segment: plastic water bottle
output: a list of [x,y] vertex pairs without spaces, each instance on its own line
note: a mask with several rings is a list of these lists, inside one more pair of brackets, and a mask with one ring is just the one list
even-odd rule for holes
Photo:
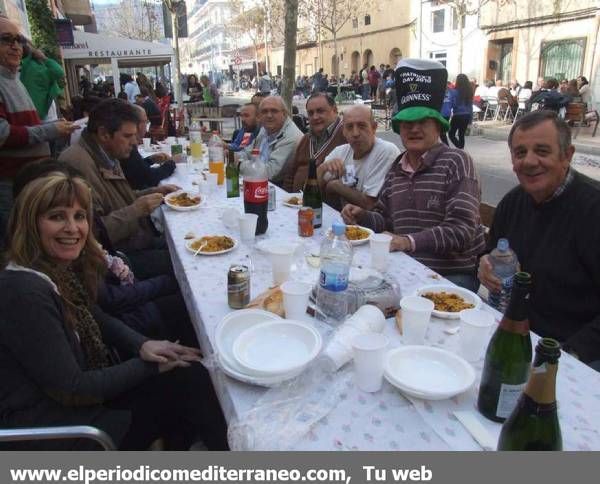
[[502,288],[500,292],[490,292],[488,301],[490,305],[499,311],[504,313],[507,307],[509,301],[513,283],[513,278],[518,269],[518,260],[516,254],[509,246],[508,240],[504,238],[500,238],[497,243],[497,247],[490,252],[490,260],[492,264],[494,274],[501,280]]
[[347,317],[348,305],[347,294],[350,268],[353,254],[353,250],[345,235],[346,225],[340,222],[335,222],[332,227],[331,236],[326,238],[321,244],[320,257],[320,273],[319,284],[317,288],[317,305],[322,315],[326,317],[328,322],[332,324],[339,324]]

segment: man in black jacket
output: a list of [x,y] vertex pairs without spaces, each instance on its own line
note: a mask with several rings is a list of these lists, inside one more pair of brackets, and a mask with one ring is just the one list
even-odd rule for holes
[[[128,182],[134,190],[142,190],[148,188],[157,186],[161,180],[170,176],[174,171],[176,166],[173,160],[169,159],[164,153],[158,153],[143,159],[136,146],[134,147],[126,160],[121,160],[121,166]],[[137,133],[138,143],[141,143],[146,133],[147,122],[148,120],[145,110],[140,106],[134,106],[139,119]],[[150,167],[156,163],[162,163],[157,167]]]
[[[553,111],[535,111],[517,120],[508,137],[514,171],[521,183],[504,197],[496,209],[487,250],[491,251],[500,238],[507,238],[518,257],[522,270],[531,273],[533,278],[529,316],[532,330],[542,336],[555,338],[562,343],[564,349],[596,369],[600,369],[600,249],[600,183],[577,172],[570,165],[575,149],[571,142],[570,128]],[[478,278],[488,289],[499,291],[500,280],[494,276],[490,256],[484,255],[480,261]]]

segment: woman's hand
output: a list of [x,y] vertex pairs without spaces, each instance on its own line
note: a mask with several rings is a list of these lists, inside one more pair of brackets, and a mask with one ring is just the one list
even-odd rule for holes
[[181,345],[177,342],[149,340],[144,343],[140,349],[139,355],[141,359],[145,361],[158,363],[160,372],[169,371],[176,367],[181,367],[190,366],[189,362],[200,361],[201,355],[200,350],[193,348]]

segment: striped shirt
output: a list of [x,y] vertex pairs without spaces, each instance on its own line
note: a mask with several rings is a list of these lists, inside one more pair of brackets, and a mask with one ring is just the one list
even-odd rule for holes
[[18,77],[18,73],[12,72],[4,66],[0,66],[0,179],[12,179],[24,164],[50,156],[48,140],[58,137],[58,131],[53,123],[41,124],[38,114],[32,101],[24,86]]
[[366,212],[361,222],[378,233],[386,230],[399,235],[410,235],[414,245],[413,256],[422,263],[443,275],[462,273],[474,273],[477,257],[485,249],[484,232],[479,215],[480,187],[472,159],[466,152],[439,143],[428,151],[422,158],[420,167],[413,173],[403,169],[402,160],[405,154],[397,158],[387,175],[373,211]]

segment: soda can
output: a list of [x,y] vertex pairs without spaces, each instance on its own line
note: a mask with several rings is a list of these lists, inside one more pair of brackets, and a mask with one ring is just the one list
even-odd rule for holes
[[302,237],[310,237],[314,235],[314,226],[313,228],[314,212],[311,207],[301,207],[298,211],[298,235]]
[[276,191],[274,186],[273,185],[269,185],[268,192],[268,211],[274,211],[276,207]]
[[228,306],[234,309],[241,309],[247,306],[250,301],[250,273],[247,266],[238,264],[235,264],[230,266],[228,273]]

